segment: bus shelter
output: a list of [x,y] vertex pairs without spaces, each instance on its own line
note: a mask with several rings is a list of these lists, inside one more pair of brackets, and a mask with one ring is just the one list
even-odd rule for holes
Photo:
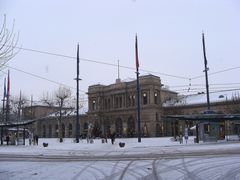
[[[175,120],[176,121],[187,121],[194,122],[191,124],[196,124],[194,128],[196,132],[196,136],[195,141],[197,143],[200,141],[206,142],[227,139],[229,138],[227,137],[234,134],[240,137],[240,114],[218,114],[213,111],[206,111],[200,114],[184,115],[168,115],[167,118],[170,118]],[[177,127],[173,128],[176,129]]]
[[25,140],[27,131],[26,128],[27,125],[31,124],[37,120],[24,120],[22,121],[16,121],[0,122],[0,126],[1,134],[0,132],[1,145],[3,145],[4,137],[4,136],[6,137],[9,132],[12,136],[13,137],[11,141],[12,141],[11,144],[15,144],[15,140],[17,140],[17,143],[18,145],[20,141],[22,145],[25,145]]

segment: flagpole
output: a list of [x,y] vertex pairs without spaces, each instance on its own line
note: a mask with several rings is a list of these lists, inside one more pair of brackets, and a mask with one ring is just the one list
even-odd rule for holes
[[138,122],[137,120],[138,128],[138,141],[140,144],[141,140],[141,126],[140,111],[140,92],[139,77],[139,68],[138,53],[137,34],[136,37],[135,47],[136,53],[136,68],[137,84],[137,114]]
[[[6,78],[4,78],[4,89],[3,100],[1,101],[3,101],[2,116],[2,122],[4,125],[5,117],[5,103],[6,99],[5,101],[6,95]],[[4,129],[2,125],[1,127],[1,145],[3,145],[3,133]]]
[[6,101],[6,122],[9,121],[9,103],[10,89],[10,72],[8,69],[8,79],[7,86]]
[[203,48],[204,62],[205,70],[204,68],[206,83],[206,87],[207,101],[207,107],[209,111],[210,109],[210,105],[209,90],[208,76],[208,72],[209,68],[207,66],[207,60],[206,55],[205,42],[204,33],[202,33],[202,40]]

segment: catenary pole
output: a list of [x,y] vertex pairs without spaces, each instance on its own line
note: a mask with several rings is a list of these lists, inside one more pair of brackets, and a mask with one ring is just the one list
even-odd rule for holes
[[140,144],[141,140],[141,126],[140,111],[140,92],[139,77],[139,67],[138,52],[138,47],[137,36],[136,34],[135,45],[136,61],[136,68],[137,84],[137,117],[138,121],[137,119],[138,129],[138,141]]
[[79,43],[77,46],[77,76],[75,80],[76,80],[77,89],[76,90],[76,97],[77,95],[76,106],[77,111],[76,120],[76,143],[79,143],[80,130],[80,126],[79,119],[80,119],[79,112],[79,80],[82,80],[79,77]]

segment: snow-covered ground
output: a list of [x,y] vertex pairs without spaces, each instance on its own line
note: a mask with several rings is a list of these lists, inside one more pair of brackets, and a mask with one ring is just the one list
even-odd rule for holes
[[[172,140],[169,136],[164,138],[143,138],[141,143],[137,143],[137,138],[127,139],[117,139],[113,146],[109,138],[108,143],[102,143],[101,139],[94,140],[94,143],[90,144],[83,140],[75,144],[73,139],[64,139],[64,143],[59,143],[57,139],[39,139],[39,145],[13,146],[0,146],[0,180],[13,179],[73,179],[90,179],[128,179],[186,179],[240,179],[240,142],[230,142],[206,143],[194,144],[193,137],[189,137],[188,143],[179,144],[181,143]],[[84,161],[73,161],[68,159],[64,160],[53,159],[42,161],[37,159],[24,161],[25,155],[32,155],[36,157],[62,157],[85,157]],[[23,159],[15,159],[7,160],[2,157],[9,155],[22,155]],[[125,142],[125,148],[119,148],[119,142]],[[48,143],[48,147],[43,147],[43,142]],[[196,154],[200,152],[204,153],[204,155]],[[123,157],[136,157],[127,159]],[[225,153],[219,155],[220,151]],[[97,157],[104,157],[98,160]],[[86,160],[89,156],[90,160]]]

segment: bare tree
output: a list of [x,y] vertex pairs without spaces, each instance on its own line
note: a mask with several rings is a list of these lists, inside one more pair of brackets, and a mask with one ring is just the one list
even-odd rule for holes
[[16,117],[19,117],[16,119],[21,120],[22,108],[25,106],[29,105],[29,101],[26,96],[20,93],[20,96],[12,96],[10,100],[11,114],[12,114]]
[[44,92],[41,98],[41,100],[42,102],[50,107],[53,107],[54,105],[54,99],[52,94],[49,94],[47,91],[46,95]]
[[0,29],[0,69],[2,69],[5,64],[19,52],[20,48],[17,48],[18,41],[19,37],[19,33],[15,34],[14,31],[14,27],[15,23],[13,20],[13,24],[11,29],[9,29],[7,28],[7,24],[6,15],[4,15],[3,23],[1,28]]
[[71,103],[71,90],[65,87],[60,86],[53,94],[54,95],[49,95],[49,93],[45,94],[47,95],[44,94],[41,100],[44,104],[46,104],[50,107],[56,106],[57,108],[58,106],[58,110],[56,113],[56,114],[58,121],[58,133],[59,141],[62,142],[63,140],[63,129],[62,116],[63,116],[66,109],[67,108],[72,108]]
[[55,93],[56,103],[59,108],[59,117],[58,122],[59,126],[58,124],[59,130],[59,139],[61,143],[63,140],[63,128],[64,128],[62,123],[63,107],[67,107],[65,106],[69,104],[69,101],[66,101],[70,99],[71,95],[71,90],[64,87],[59,87],[59,89],[55,91]]

